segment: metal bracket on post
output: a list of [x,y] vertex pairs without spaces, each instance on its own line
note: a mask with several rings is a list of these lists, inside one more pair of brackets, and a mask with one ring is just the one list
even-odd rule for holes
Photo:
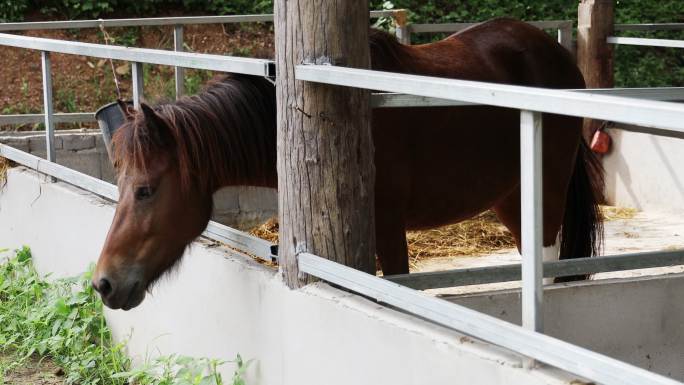
[[144,92],[143,83],[143,64],[140,62],[132,62],[132,86],[134,107],[139,110],[140,106],[140,101],[143,96]]
[[[185,92],[184,85],[184,67],[174,67],[175,71],[175,93],[177,101]],[[173,32],[174,38],[174,51],[179,52],[183,51],[183,25],[176,25]]]
[[393,12],[392,16],[394,20],[395,26],[395,34],[397,38],[402,44],[409,45],[411,44],[410,27],[409,27],[407,18],[408,18],[407,10],[404,9],[400,9]]
[[543,236],[542,155],[542,113],[522,110],[520,120],[521,130],[520,137],[521,187],[522,286],[522,324],[525,328],[539,332],[543,332],[543,314],[542,310],[543,300],[543,273],[542,248]]
[[52,88],[51,67],[50,56],[49,52],[41,51],[42,76],[43,84],[44,110],[45,137],[46,145],[46,159],[50,162],[56,162],[56,156],[54,142],[55,138],[54,131],[54,119],[52,97]]

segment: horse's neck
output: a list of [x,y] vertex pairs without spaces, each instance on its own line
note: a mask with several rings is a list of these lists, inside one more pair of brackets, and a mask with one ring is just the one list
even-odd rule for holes
[[257,174],[251,175],[245,174],[237,176],[231,176],[222,178],[218,180],[213,189],[214,193],[215,192],[224,187],[246,186],[259,187],[277,188],[277,180],[276,165],[274,161],[272,175],[270,174],[265,175],[261,174]]
[[[217,170],[215,189],[228,186],[251,186],[277,188],[276,155],[276,127],[275,90],[271,84],[265,84],[265,80],[239,78],[235,81],[247,81],[256,82],[245,88],[245,95],[236,95],[232,101],[239,99],[246,101],[262,100],[262,104],[249,113],[241,115],[241,119],[233,119],[231,126],[225,125],[221,127],[222,132],[218,136],[223,143],[219,150],[224,152],[226,164],[212,168]],[[246,110],[254,106],[245,104],[237,105],[234,111],[241,109]]]

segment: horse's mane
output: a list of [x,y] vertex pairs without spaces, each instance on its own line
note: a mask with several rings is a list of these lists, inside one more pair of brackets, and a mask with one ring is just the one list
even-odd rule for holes
[[[181,189],[186,192],[194,185],[204,191],[212,191],[218,183],[257,185],[272,185],[276,179],[276,106],[274,86],[261,77],[231,74],[213,80],[197,95],[182,97],[179,101],[163,103],[154,106],[156,124],[141,111],[133,111],[129,119],[117,130],[112,139],[114,165],[118,172],[128,169],[147,170],[160,154],[170,154],[180,173]],[[411,55],[407,54],[408,48],[397,41],[395,37],[383,31],[371,29],[369,36],[372,69],[400,72],[412,72]]]
[[371,68],[375,70],[408,73],[412,72],[413,64],[411,60],[412,57],[409,52],[410,48],[402,44],[392,35],[384,31],[375,29],[370,29],[369,34],[369,39],[371,62]]
[[179,170],[182,190],[188,192],[190,186],[195,186],[203,192],[211,192],[218,187],[218,183],[229,181],[238,184],[266,185],[275,179],[276,111],[274,86],[261,77],[231,74],[211,81],[204,90],[196,95],[183,97],[178,101],[159,104],[153,108],[156,114],[151,118],[139,110],[122,126],[117,130],[113,138],[114,162],[118,171],[130,168],[147,170],[161,152],[171,155]]

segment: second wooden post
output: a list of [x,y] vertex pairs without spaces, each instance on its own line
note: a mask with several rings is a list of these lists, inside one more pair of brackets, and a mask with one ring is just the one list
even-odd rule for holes
[[[607,43],[607,38],[613,33],[614,25],[614,0],[581,0],[578,10],[578,32],[577,36],[578,42],[577,53],[578,65],[584,76],[587,88],[612,88],[614,71],[613,64],[613,47]],[[589,142],[594,132],[601,126],[601,121],[585,119],[584,136]]]
[[371,273],[375,272],[374,185],[373,148],[370,126],[369,92],[364,90],[299,81],[295,79],[294,66],[304,64],[326,64],[368,69],[370,65],[368,38],[369,22],[368,3],[348,0],[278,0],[275,3],[278,122],[278,171],[280,238],[279,245],[279,261],[286,283],[291,287],[299,287],[311,280],[299,273],[297,266],[297,253],[308,252]]

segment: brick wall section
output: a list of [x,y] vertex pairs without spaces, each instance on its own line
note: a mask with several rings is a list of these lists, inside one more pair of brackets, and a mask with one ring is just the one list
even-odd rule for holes
[[[214,219],[227,225],[243,229],[248,229],[277,215],[277,195],[275,190],[262,188],[248,187],[231,187],[220,190],[214,197]],[[115,184],[115,174],[111,164],[100,132],[96,130],[65,130],[56,132],[55,145],[57,163],[94,177],[110,182]],[[44,132],[40,131],[30,132],[0,132],[0,143],[6,144],[23,151],[45,158],[46,152]]]

